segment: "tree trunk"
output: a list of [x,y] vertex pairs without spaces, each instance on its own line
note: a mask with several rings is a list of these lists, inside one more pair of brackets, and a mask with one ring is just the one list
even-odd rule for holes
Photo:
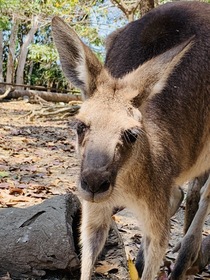
[[18,30],[19,22],[18,24],[18,19],[14,16],[13,15],[12,23],[11,34],[10,36],[9,49],[7,62],[7,66],[6,81],[8,83],[13,83],[14,75],[14,65],[15,55],[16,45],[16,41]]
[[0,32],[0,82],[3,82],[4,81],[3,76],[3,33],[1,29]]
[[33,60],[30,64],[30,65],[28,73],[28,79],[27,84],[30,85],[31,85],[31,78],[33,70],[34,65]]
[[32,21],[32,26],[30,30],[26,36],[25,40],[21,48],[18,64],[16,75],[16,83],[18,84],[22,84],[24,79],[24,69],[28,52],[28,47],[33,39],[34,35],[39,27],[38,16],[33,16]]

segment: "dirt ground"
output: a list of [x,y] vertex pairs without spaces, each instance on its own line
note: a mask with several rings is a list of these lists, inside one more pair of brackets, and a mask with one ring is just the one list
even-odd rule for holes
[[[52,118],[38,118],[31,122],[26,114],[31,111],[39,109],[40,105],[27,103],[23,101],[0,102],[0,207],[24,207],[40,203],[44,200],[54,195],[61,194],[71,191],[77,194],[76,187],[76,183],[79,166],[79,162],[75,153],[75,137],[73,132],[69,127],[69,120],[56,120]],[[125,209],[114,216],[115,221],[122,236],[127,254],[129,254],[134,261],[141,242],[141,232],[132,214]],[[182,236],[182,232],[184,208],[184,203],[176,215],[172,220],[171,237],[167,253],[167,258],[172,264],[177,255],[172,253],[172,249]],[[210,270],[207,269],[203,274],[196,277],[195,279],[210,279]],[[204,236],[210,233],[210,223],[208,219],[203,232]]]

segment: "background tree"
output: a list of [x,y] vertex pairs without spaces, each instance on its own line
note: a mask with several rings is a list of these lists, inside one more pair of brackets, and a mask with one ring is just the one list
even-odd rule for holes
[[142,16],[147,12],[165,0],[69,0],[0,0],[0,82],[4,81],[8,83],[13,83],[54,87],[58,89],[64,89],[68,88],[68,84],[63,76],[59,66],[59,60],[52,41],[50,23],[53,16],[56,15],[62,16],[79,34],[85,42],[92,47],[99,57],[103,59],[104,54],[103,41],[107,34],[126,23]]
[[[51,18],[55,15],[59,15],[65,17],[65,20],[73,25],[83,37],[87,37],[94,43],[98,44],[97,33],[93,27],[88,22],[91,8],[95,3],[94,1],[72,0],[35,0],[31,1],[21,0],[1,0],[0,5],[1,16],[0,21],[0,32],[4,38],[3,53],[0,53],[0,72],[7,83],[15,83],[20,84],[38,81],[40,79],[30,79],[35,75],[34,71],[37,71],[38,64],[42,67],[38,72],[38,76],[42,73],[42,78],[48,79],[53,75],[53,73],[63,77],[59,72],[57,62],[58,58],[53,46],[50,29]],[[43,55],[43,56],[38,63],[36,57],[38,48]],[[46,70],[47,75],[43,75]],[[47,85],[52,84],[52,80]],[[77,25],[78,21],[82,24]],[[35,61],[36,67],[33,67]],[[44,84],[46,84],[46,80],[44,79]],[[48,64],[50,60],[52,64]],[[57,84],[62,85],[62,83]]]
[[[1,29],[0,30],[0,57],[3,57],[3,33]],[[0,82],[3,82],[3,61],[4,60],[0,59]]]

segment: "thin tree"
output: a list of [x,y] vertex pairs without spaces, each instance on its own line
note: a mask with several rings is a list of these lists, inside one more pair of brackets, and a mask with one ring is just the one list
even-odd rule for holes
[[17,36],[19,23],[18,20],[18,18],[16,14],[13,14],[12,19],[11,26],[12,24],[11,30],[9,44],[9,49],[8,54],[7,65],[6,82],[9,83],[13,83],[14,81],[14,70],[15,68],[14,63],[15,59],[16,43]]
[[3,32],[1,28],[0,31],[0,82],[3,82],[4,78],[3,80]]
[[39,26],[39,16],[33,16],[32,14],[31,28],[25,38],[23,45],[22,45],[19,57],[17,70],[16,73],[16,83],[19,84],[23,84],[24,82],[24,69],[28,52],[28,48],[33,39],[36,32]]

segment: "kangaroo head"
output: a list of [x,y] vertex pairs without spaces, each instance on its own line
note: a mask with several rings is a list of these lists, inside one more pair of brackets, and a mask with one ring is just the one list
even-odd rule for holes
[[163,89],[167,82],[168,78],[175,67],[180,61],[183,56],[191,46],[191,39],[146,62],[120,79],[116,79],[111,76],[108,69],[104,68],[97,58],[87,46],[81,41],[77,35],[64,21],[57,17],[52,20],[52,28],[54,40],[59,53],[61,64],[66,77],[76,86],[80,88],[85,99],[77,116],[75,126],[77,133],[77,139],[81,157],[81,168],[79,189],[83,198],[90,201],[97,202],[104,200],[110,197],[114,187],[118,172],[124,165],[135,153],[140,152],[139,147],[143,148],[147,136],[144,127],[144,110],[145,105],[152,97]]
[[127,100],[124,94],[124,89],[120,83],[112,78],[106,71],[102,71],[98,78],[99,85],[92,96],[84,102],[77,117],[76,127],[79,147],[82,158],[81,169],[80,188],[82,191],[84,198],[96,201],[103,199],[110,195],[115,184],[116,175],[125,157],[126,152],[133,146],[142,130],[141,113],[137,108],[133,107],[131,101]]

